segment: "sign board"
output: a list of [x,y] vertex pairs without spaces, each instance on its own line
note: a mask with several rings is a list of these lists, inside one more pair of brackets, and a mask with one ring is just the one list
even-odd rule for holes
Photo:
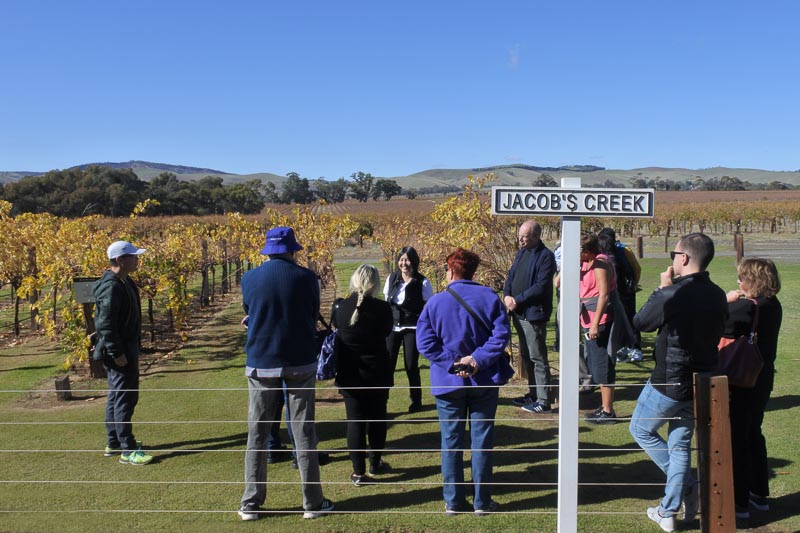
[[76,302],[82,304],[91,303],[95,303],[95,300],[93,292],[95,283],[101,278],[93,277],[77,277],[73,279],[73,288]]
[[546,187],[538,188],[493,186],[492,191],[492,214],[499,215],[578,216],[605,217],[654,217],[654,189],[592,188],[566,188]]

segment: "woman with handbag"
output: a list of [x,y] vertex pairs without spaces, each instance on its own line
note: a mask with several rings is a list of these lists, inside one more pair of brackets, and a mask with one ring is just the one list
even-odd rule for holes
[[729,318],[725,325],[723,337],[732,338],[750,334],[755,320],[755,337],[763,362],[763,367],[752,388],[730,386],[730,407],[735,501],[737,519],[749,519],[749,510],[767,511],[769,490],[768,483],[769,473],[766,444],[761,428],[767,404],[773,387],[778,338],[782,320],[782,306],[776,295],[781,289],[780,279],[775,265],[770,259],[750,258],[742,261],[738,267],[738,279],[739,289],[728,292]]
[[[478,254],[459,248],[446,258],[447,290],[431,298],[423,310],[417,325],[417,345],[420,351],[431,363],[430,378],[440,421],[443,491],[446,515],[473,511],[478,515],[497,511],[497,505],[491,498],[493,431],[499,393],[498,386],[506,383],[514,372],[504,354],[510,336],[509,321],[504,305],[492,289],[471,281],[480,261]],[[467,507],[463,460],[467,421],[469,421],[471,450],[471,472],[474,488],[474,502],[471,510]]]
[[380,276],[375,266],[363,264],[356,269],[350,280],[351,295],[334,303],[331,321],[339,334],[335,384],[344,398],[347,420],[347,443],[353,468],[350,478],[354,485],[359,486],[375,481],[367,475],[365,450],[369,441],[369,474],[376,475],[388,471],[388,464],[382,461],[381,455],[386,442],[387,426],[387,406],[389,390],[393,383],[393,370],[386,346],[386,338],[392,330],[392,312],[388,303],[373,297],[380,287]]

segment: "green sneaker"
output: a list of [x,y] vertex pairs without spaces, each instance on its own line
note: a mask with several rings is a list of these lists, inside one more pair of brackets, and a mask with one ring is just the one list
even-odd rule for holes
[[[113,448],[107,445],[104,450],[104,457],[110,457],[121,454],[123,451],[121,447],[117,447]],[[137,448],[141,448],[143,443],[140,439],[135,442]]]
[[136,450],[129,453],[122,453],[119,460],[119,463],[124,464],[129,464],[138,466],[145,465],[149,463],[153,460],[153,456],[143,453],[139,447]]

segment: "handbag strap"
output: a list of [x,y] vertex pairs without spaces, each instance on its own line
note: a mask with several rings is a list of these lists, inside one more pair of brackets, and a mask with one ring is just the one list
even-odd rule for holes
[[750,333],[750,337],[753,338],[756,334],[756,329],[758,324],[759,318],[759,307],[756,298],[747,298],[754,304],[755,310],[751,327]]
[[467,303],[464,299],[448,286],[445,290],[449,293],[463,306],[465,310],[485,328],[491,336],[492,332],[492,328],[480,317],[477,314]]

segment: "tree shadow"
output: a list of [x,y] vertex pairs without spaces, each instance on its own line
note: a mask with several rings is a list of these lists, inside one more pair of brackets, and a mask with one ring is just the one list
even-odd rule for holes
[[31,365],[27,366],[19,367],[12,368],[0,369],[0,372],[27,371],[34,370],[53,369],[58,367],[58,365]]

